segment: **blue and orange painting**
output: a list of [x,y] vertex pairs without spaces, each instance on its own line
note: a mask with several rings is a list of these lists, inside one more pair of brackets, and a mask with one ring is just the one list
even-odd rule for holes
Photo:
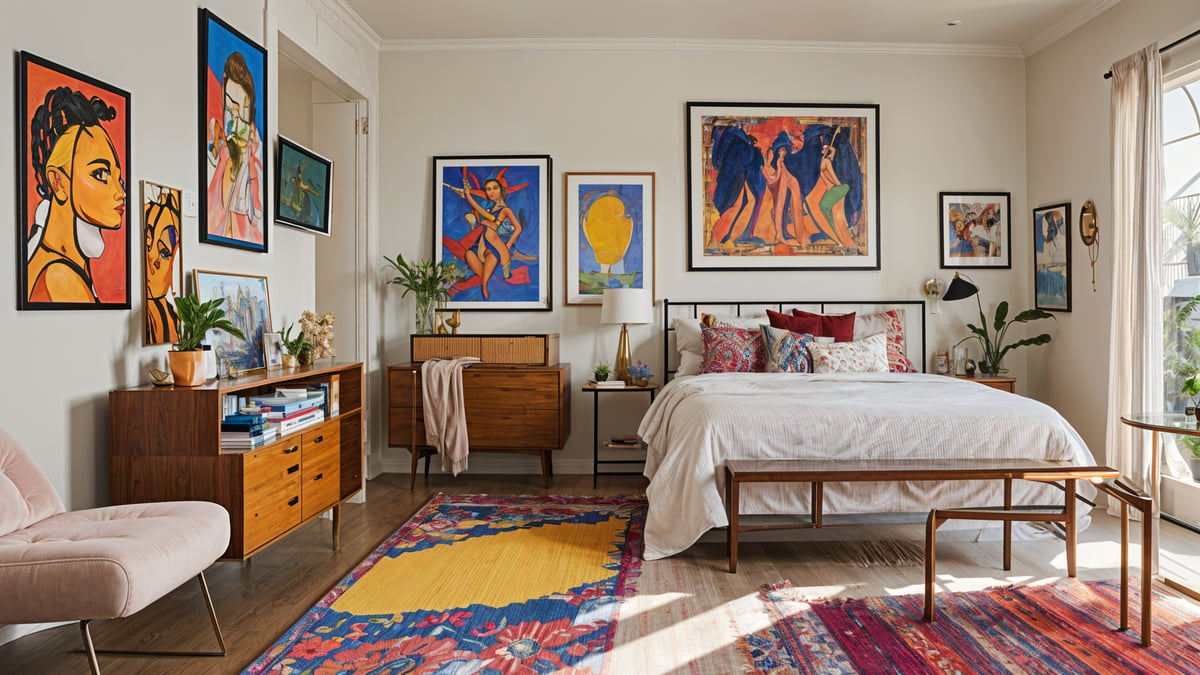
[[1034,211],[1035,270],[1036,307],[1040,309],[1070,311],[1070,289],[1068,271],[1068,261],[1070,253],[1070,241],[1067,218],[1068,206],[1065,205]]
[[598,183],[578,185],[578,294],[584,296],[601,296],[605,288],[645,288],[645,221],[644,217],[645,191],[643,184]]

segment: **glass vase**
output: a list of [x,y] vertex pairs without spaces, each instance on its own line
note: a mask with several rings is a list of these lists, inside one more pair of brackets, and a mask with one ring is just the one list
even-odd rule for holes
[[440,303],[432,297],[423,296],[417,295],[416,300],[414,318],[415,322],[414,332],[418,334],[432,334],[434,330],[436,313]]

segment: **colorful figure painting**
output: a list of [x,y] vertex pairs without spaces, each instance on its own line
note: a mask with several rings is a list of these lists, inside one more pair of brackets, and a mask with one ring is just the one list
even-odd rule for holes
[[539,309],[550,310],[550,239],[549,226],[550,192],[548,186],[551,163],[550,156],[477,157],[434,157],[434,228],[435,258],[456,265],[459,270],[458,280],[451,286],[449,308],[467,310]]
[[217,358],[239,373],[265,368],[267,364],[264,346],[264,334],[272,332],[267,277],[261,276],[194,270],[194,289],[202,303],[219,297],[225,300],[222,305],[227,317],[243,332],[244,340],[219,329],[210,330],[205,341],[212,346]]
[[688,103],[689,269],[729,270],[838,269],[880,269],[879,218],[878,105]]
[[182,238],[181,193],[179,189],[143,181],[142,218],[143,227],[145,295],[145,314],[144,341],[146,345],[173,343],[179,339],[179,320],[174,303],[177,295],[182,292]]
[[276,222],[326,235],[330,234],[329,218],[331,205],[332,165],[331,161],[279,135],[279,149],[276,179]]
[[262,140],[266,135],[267,106],[266,51],[206,10],[201,8],[199,21],[200,67],[200,164],[201,188],[200,241],[262,252],[268,250],[267,231],[264,218],[267,190]]
[[130,309],[129,219],[127,213],[127,186],[130,151],[130,93],[23,51],[18,57],[17,95],[19,120],[17,146],[19,255],[18,262],[18,310],[69,309]]
[[985,192],[957,193],[941,192],[939,196],[939,238],[942,268],[988,268],[1011,269],[1010,245],[1011,223],[1009,215],[1010,194],[1006,192]]
[[654,173],[609,174],[589,173],[566,173],[564,177],[566,240],[566,304],[600,304],[604,288],[645,288],[653,292]]
[[1071,312],[1071,285],[1069,264],[1071,252],[1071,203],[1063,203],[1033,209],[1035,288],[1035,307],[1042,310]]

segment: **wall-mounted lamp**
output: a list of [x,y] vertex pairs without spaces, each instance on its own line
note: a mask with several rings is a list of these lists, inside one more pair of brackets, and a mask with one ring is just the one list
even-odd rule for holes
[[933,276],[924,281],[922,285],[922,292],[926,299],[932,303],[930,313],[937,314],[941,313],[940,304],[941,295],[946,291],[946,285],[944,281],[936,276]]

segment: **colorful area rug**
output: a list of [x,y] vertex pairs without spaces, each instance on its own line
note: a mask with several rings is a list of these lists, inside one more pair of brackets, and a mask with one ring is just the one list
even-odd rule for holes
[[1119,585],[1116,581],[1084,582],[1069,579],[1047,585],[1015,587],[972,592],[942,593],[937,596],[937,621],[923,623],[923,594],[808,602],[798,597],[803,592],[786,584],[764,588],[761,597],[773,619],[770,628],[745,636],[741,643],[759,673],[809,673],[825,675],[848,673],[1144,673],[1163,674],[1200,672],[1200,611],[1184,600],[1155,592],[1153,646],[1141,648],[1136,593],[1131,593],[1131,631],[1116,632],[1119,621]]
[[646,510],[645,501],[618,498],[453,496],[439,495],[429,502],[323,598],[244,673],[600,673],[612,644],[620,599],[630,594],[641,563],[641,536]]

